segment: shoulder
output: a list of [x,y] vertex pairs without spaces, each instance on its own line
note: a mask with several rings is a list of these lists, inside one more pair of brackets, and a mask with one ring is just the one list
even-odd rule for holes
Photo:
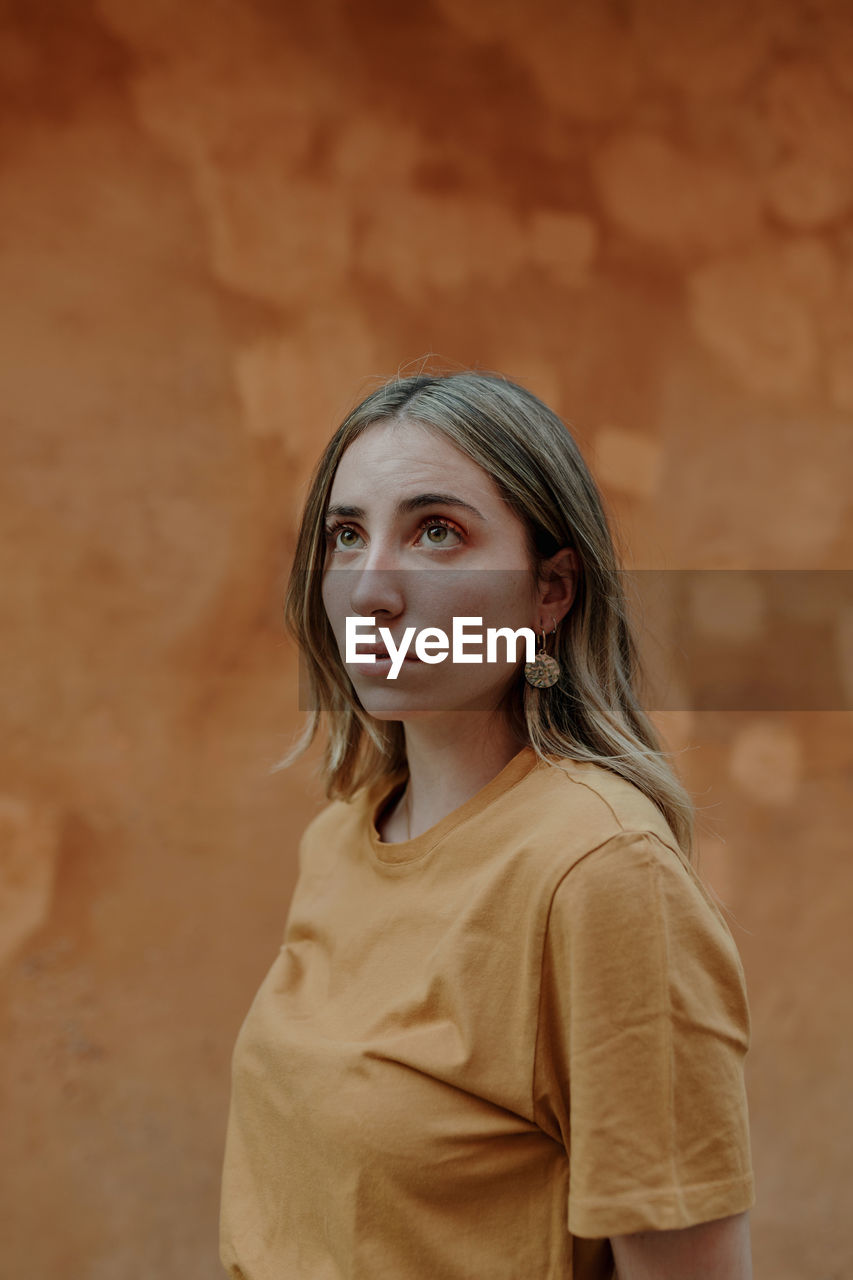
[[311,819],[303,830],[298,847],[298,858],[300,870],[316,866],[331,854],[346,848],[350,838],[355,839],[359,826],[362,811],[367,799],[366,792],[363,788],[349,800],[337,799],[327,802]]
[[565,870],[614,839],[623,837],[621,844],[635,846],[637,841],[628,837],[641,837],[642,848],[652,843],[657,850],[663,846],[672,858],[682,862],[683,856],[674,833],[661,810],[635,783],[596,763],[549,757],[547,761],[539,761],[518,790],[516,803],[521,821],[525,822],[541,848],[559,850]]
[[747,1037],[749,1021],[743,963],[728,923],[710,888],[695,868],[651,831],[632,830],[615,835],[576,860],[556,882],[550,901],[546,929],[549,945],[569,946],[574,954],[586,957],[592,966],[623,969],[625,991],[653,969],[673,985],[676,1001],[681,1000],[685,1008],[698,1000],[713,1004],[723,998]]
[[532,772],[529,791],[530,809],[539,813],[535,826],[537,843],[552,869],[552,884],[566,901],[583,894],[600,896],[611,904],[639,902],[653,891],[656,901],[666,908],[728,934],[727,922],[708,885],[687,859],[661,810],[636,784],[600,764],[552,758]]

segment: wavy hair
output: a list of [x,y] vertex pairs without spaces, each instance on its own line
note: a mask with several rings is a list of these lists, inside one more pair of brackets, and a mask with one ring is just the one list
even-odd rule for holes
[[440,433],[489,473],[507,505],[524,523],[531,573],[540,581],[540,564],[567,546],[577,551],[579,571],[574,601],[554,640],[561,673],[558,684],[542,690],[529,686],[520,665],[498,709],[546,765],[552,757],[597,763],[635,784],[663,813],[688,864],[694,858],[694,805],[667,758],[654,726],[639,702],[637,686],[644,674],[629,618],[616,552],[600,493],[567,425],[530,391],[498,373],[467,370],[393,377],[366,396],[342,421],[315,467],[303,511],[284,606],[285,625],[297,643],[310,686],[310,708],[304,729],[292,749],[270,769],[271,774],[288,767],[312,745],[325,712],[329,729],[320,771],[327,799],[350,799],[357,790],[407,768],[404,730],[401,721],[376,721],[360,704],[342,660],[321,598],[325,557],[324,516],[337,467],[347,447],[365,430],[375,423],[413,421]]

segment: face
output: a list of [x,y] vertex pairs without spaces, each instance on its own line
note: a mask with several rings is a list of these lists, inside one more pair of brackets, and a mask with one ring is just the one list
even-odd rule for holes
[[[523,643],[517,645],[517,661],[507,662],[506,642],[498,641],[497,662],[486,662],[485,636],[487,627],[534,628],[548,607],[539,608],[521,521],[506,505],[489,474],[438,433],[414,422],[374,423],[346,449],[336,471],[326,513],[326,545],[322,598],[341,656],[363,708],[378,719],[404,720],[497,706],[526,655]],[[440,628],[452,641],[454,616],[483,619],[467,625],[468,634],[483,635],[483,644],[467,642],[466,653],[483,656],[480,663],[454,663],[450,652],[439,664],[416,660],[414,637],[396,679],[388,679],[389,663],[346,662],[346,617],[372,619],[376,629],[362,628],[371,639],[358,642],[361,652],[370,644],[384,646],[378,627],[388,628],[397,649],[407,629]]]

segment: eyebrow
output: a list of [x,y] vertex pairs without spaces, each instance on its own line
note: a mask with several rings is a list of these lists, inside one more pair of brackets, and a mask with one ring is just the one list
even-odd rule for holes
[[[396,514],[405,515],[424,507],[440,505],[461,508],[467,511],[483,522],[488,522],[486,517],[473,505],[452,494],[435,492],[419,494],[402,500],[397,504]],[[338,504],[327,507],[326,517],[333,516],[356,519],[363,519],[366,515],[365,509],[355,506]]]

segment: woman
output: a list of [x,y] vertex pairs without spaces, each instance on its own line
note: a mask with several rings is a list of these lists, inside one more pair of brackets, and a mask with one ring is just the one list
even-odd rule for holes
[[[369,395],[342,423],[317,466],[305,507],[286,602],[286,617],[307,663],[313,702],[303,738],[277,768],[286,767],[312,743],[323,712],[330,726],[323,764],[328,804],[307,826],[299,846],[299,875],[281,948],[244,1022],[235,1046],[221,1213],[221,1259],[233,1280],[542,1280],[749,1279],[748,1211],[754,1200],[743,1064],[750,1039],[743,968],[725,921],[692,866],[692,807],[634,693],[639,668],[610,533],[596,486],[565,424],[530,392],[497,375],[466,372],[396,378]],[[541,653],[488,661],[442,660],[423,642],[389,680],[390,661],[407,635],[451,633],[454,619],[537,633]],[[362,620],[375,659],[346,653],[347,618]]]

